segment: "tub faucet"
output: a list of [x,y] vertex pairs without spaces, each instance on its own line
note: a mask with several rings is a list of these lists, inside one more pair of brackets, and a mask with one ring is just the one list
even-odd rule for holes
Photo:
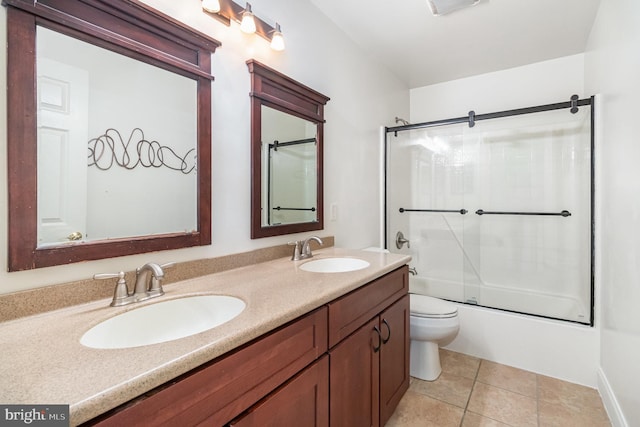
[[410,248],[410,241],[407,239],[405,237],[401,231],[398,231],[396,235],[396,239],[395,241],[397,249],[402,249],[403,245],[407,243],[407,248]]

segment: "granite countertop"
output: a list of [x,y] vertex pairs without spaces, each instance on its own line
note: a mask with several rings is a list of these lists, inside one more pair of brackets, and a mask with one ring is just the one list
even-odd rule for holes
[[[0,330],[1,361],[0,366],[0,401],[4,404],[70,404],[71,426],[93,418],[274,329],[335,299],[409,262],[411,257],[404,255],[333,248],[317,250],[313,260],[337,256],[362,258],[371,264],[365,269],[343,273],[316,273],[303,271],[299,267],[309,260],[295,262],[284,258],[187,280],[166,286],[164,296],[128,306],[115,308],[109,306],[110,300],[106,299],[1,323]],[[132,309],[179,297],[206,294],[231,295],[242,299],[248,305],[241,314],[225,324],[198,334],[168,342],[126,349],[94,349],[82,346],[78,341],[86,331],[103,320]],[[150,328],[154,325],[131,325],[131,327]]]

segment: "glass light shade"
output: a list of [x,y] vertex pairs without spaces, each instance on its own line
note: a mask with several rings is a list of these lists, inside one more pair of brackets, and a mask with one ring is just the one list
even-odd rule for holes
[[205,11],[213,13],[218,13],[220,10],[220,4],[219,0],[202,0],[202,7]]
[[482,0],[427,0],[428,4],[434,16],[439,16],[448,14],[463,8],[475,5]]
[[256,26],[255,22],[254,17],[251,11],[251,6],[247,2],[247,6],[245,10],[242,15],[242,18],[240,26],[241,31],[250,34],[256,32]]
[[281,51],[285,49],[285,44],[283,35],[281,31],[280,25],[276,23],[276,25],[271,41],[271,48],[276,51]]

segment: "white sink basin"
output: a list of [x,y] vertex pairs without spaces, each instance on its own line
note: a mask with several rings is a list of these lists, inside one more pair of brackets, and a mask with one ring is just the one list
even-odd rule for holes
[[357,258],[349,258],[336,257],[332,258],[326,258],[314,260],[305,263],[300,266],[300,269],[309,272],[331,273],[348,272],[363,269],[371,265],[367,261]]
[[123,313],[102,322],[87,331],[80,340],[81,344],[88,347],[102,349],[111,349],[135,347],[165,342],[189,336],[202,332],[223,324],[237,316],[245,309],[246,305],[242,300],[231,296],[211,295],[202,295],[169,300],[146,306]]

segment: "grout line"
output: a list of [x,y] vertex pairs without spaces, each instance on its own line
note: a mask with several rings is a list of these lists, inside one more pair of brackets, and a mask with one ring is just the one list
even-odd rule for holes
[[536,412],[537,426],[540,427],[540,409],[539,400],[540,402],[539,395],[540,397],[539,388],[539,377],[537,373],[535,376],[536,389],[535,387],[536,395]]
[[483,359],[480,359],[473,380],[472,386],[464,408],[463,415],[463,416],[460,421],[460,426],[458,427],[462,427],[462,426],[467,415],[469,413],[468,408],[471,398],[472,395],[476,385],[479,372]]

